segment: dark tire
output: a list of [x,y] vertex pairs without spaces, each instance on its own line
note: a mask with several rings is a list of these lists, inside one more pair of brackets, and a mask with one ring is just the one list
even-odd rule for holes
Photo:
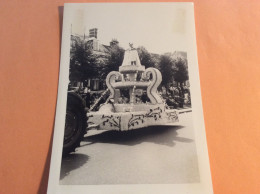
[[66,116],[63,147],[63,157],[71,152],[74,152],[76,148],[80,146],[80,142],[81,142],[86,132],[87,122],[85,107],[81,97],[78,95],[74,93],[68,93],[67,105]]

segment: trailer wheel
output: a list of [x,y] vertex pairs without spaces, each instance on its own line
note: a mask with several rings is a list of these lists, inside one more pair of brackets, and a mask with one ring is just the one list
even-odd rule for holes
[[82,103],[82,98],[78,95],[74,93],[68,93],[67,106],[66,115],[65,128],[64,132],[63,153],[63,157],[71,152],[74,152],[76,148],[80,146],[80,143],[83,138],[86,131],[87,124],[86,120],[86,115],[84,103]]

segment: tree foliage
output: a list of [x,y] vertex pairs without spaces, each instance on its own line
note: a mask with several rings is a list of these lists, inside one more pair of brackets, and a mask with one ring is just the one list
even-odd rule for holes
[[119,70],[119,66],[122,64],[124,56],[124,49],[122,48],[117,44],[113,44],[110,49],[109,54],[107,57],[107,60],[105,65],[103,65],[101,70],[100,75],[103,78],[105,78],[108,73],[112,71],[117,71]]
[[[102,55],[93,53],[92,45],[86,42],[79,37],[72,40],[71,52],[70,59],[70,81],[83,82],[88,79],[95,78],[99,78],[104,80],[109,72],[114,71],[118,71],[120,64],[121,66],[123,61],[124,55],[124,49],[119,46],[119,42],[115,39],[111,41],[108,53]],[[167,53],[162,55],[158,55],[152,54],[147,51],[145,47],[142,46],[137,48],[137,50],[140,60],[141,64],[147,68],[152,67],[157,67],[161,71],[162,75],[162,85],[167,88],[175,81],[180,86],[189,79],[188,72],[187,59],[184,57],[174,57],[172,53]]]
[[162,78],[162,85],[164,86],[168,86],[169,83],[172,83],[173,79],[173,75],[174,65],[173,61],[170,56],[166,55],[161,55],[160,58],[159,63],[159,67],[158,65],[160,72],[161,70]]
[[86,43],[82,40],[80,39],[76,39],[74,43],[74,45],[72,49],[71,47],[70,66],[70,81],[77,81],[81,82],[89,78],[92,78],[98,75],[98,68],[96,65],[97,60],[93,53],[92,52],[91,46]]
[[154,67],[155,67],[155,62],[151,54],[147,51],[145,47],[141,46],[142,47],[138,47],[137,50],[140,60],[141,64],[145,66],[145,68]]
[[179,57],[174,60],[174,65],[175,69],[174,67],[173,75],[174,81],[179,82],[177,83],[182,83],[188,80],[189,79],[188,72],[187,60],[183,58]]
[[187,60],[186,59],[181,57],[173,58],[172,57],[172,56],[168,54],[163,54],[165,55],[161,55],[159,63],[159,70],[161,71],[162,75],[162,85],[166,86],[166,87],[174,81],[178,83],[180,85],[189,79],[188,72]]

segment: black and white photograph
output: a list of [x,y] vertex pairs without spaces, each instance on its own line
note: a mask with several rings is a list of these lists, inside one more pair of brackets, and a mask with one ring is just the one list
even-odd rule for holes
[[211,182],[202,110],[196,52],[196,39],[194,25],[193,3],[89,3],[87,4],[66,4],[64,12],[62,46],[59,87],[49,186],[48,192],[62,192],[65,187],[67,193],[71,193],[88,191],[104,193],[153,193],[171,193],[175,191],[179,193],[212,193]]

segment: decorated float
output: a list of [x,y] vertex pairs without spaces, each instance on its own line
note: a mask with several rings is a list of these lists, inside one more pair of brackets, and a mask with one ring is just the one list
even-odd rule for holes
[[162,80],[161,72],[155,68],[145,68],[141,63],[136,49],[131,46],[131,48],[125,51],[123,63],[119,68],[119,71],[113,71],[108,74],[106,78],[106,84],[110,93],[109,97],[105,104],[101,105],[98,111],[91,111],[87,113],[88,123],[88,128],[96,128],[102,130],[112,130],[125,131],[150,126],[169,125],[178,122],[178,111],[174,109],[167,109],[167,106],[163,99],[159,94],[157,89]]

